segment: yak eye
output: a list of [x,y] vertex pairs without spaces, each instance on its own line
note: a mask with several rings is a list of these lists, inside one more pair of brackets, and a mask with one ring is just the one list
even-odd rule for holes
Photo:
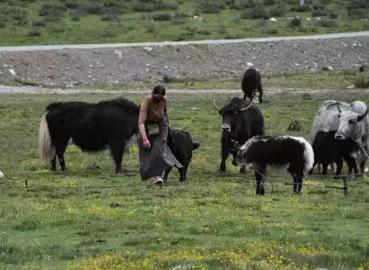
[[355,124],[355,120],[351,119],[347,122],[350,124]]

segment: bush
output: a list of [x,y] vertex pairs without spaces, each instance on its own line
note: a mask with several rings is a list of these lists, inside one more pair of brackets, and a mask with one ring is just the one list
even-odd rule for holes
[[205,13],[209,13],[209,14],[213,13],[217,13],[221,11],[225,6],[222,0],[201,0],[198,5],[200,12]]
[[145,27],[148,33],[155,33],[156,31],[156,29],[155,24],[151,23],[149,25],[148,23]]
[[324,27],[326,28],[330,28],[337,27],[337,23],[334,20],[326,19],[323,18],[323,19],[317,21],[316,24],[318,26]]
[[132,9],[137,12],[151,12],[157,10],[172,10],[176,9],[178,5],[176,1],[174,0],[170,1],[156,0],[147,1],[143,0],[140,0],[140,1],[132,3],[131,6]]
[[35,23],[34,21],[32,25],[38,27],[42,27],[46,26],[46,25],[45,21],[35,21]]
[[66,11],[66,7],[54,4],[43,4],[39,13],[40,16],[47,17],[50,19],[48,20],[56,20],[64,16],[64,12]]
[[173,25],[178,25],[185,24],[186,22],[186,18],[182,16],[178,15],[175,15],[171,18],[170,23]]
[[[362,73],[360,74],[364,74],[359,77],[359,78],[354,81],[354,84],[356,88],[369,88],[369,72],[365,72],[366,73]],[[363,72],[365,71],[365,68],[363,68],[361,72]]]
[[286,12],[286,6],[283,4],[281,4],[277,6],[270,9],[270,11],[269,11],[271,16],[274,17],[280,17],[285,16]]
[[270,18],[271,16],[269,12],[262,6],[260,5],[258,5],[250,9],[246,10],[241,13],[241,18],[244,19],[262,19],[266,20]]
[[300,5],[296,7],[296,11],[299,12],[306,12],[311,10],[311,6],[307,4],[306,4],[302,6],[300,6]]
[[94,2],[84,8],[88,14],[101,15],[102,15],[106,13],[106,9],[102,4],[95,2]]
[[230,6],[235,9],[242,10],[243,10],[254,7],[256,5],[256,1],[252,0],[235,0]]
[[171,14],[165,13],[157,13],[159,14],[155,14],[151,15],[151,19],[153,19],[155,21],[168,21],[172,18]]
[[28,32],[27,36],[32,37],[37,37],[41,36],[41,31],[37,29],[38,30],[33,30],[29,32]]
[[312,12],[312,16],[315,17],[319,17],[326,16],[328,15],[327,11],[323,8],[324,9],[317,9]]
[[288,22],[288,26],[291,27],[300,27],[301,25],[301,18],[299,16],[296,16],[292,17],[291,21]]
[[360,9],[364,9],[369,8],[369,1],[367,0],[350,0],[348,4],[347,5],[347,9],[349,10]]
[[274,5],[275,1],[273,0],[263,0],[263,5],[270,6]]
[[107,12],[107,13],[101,15],[100,17],[102,21],[113,21],[118,19],[117,15]]
[[367,18],[367,14],[369,13],[369,9],[351,9],[347,11],[348,16],[352,18]]

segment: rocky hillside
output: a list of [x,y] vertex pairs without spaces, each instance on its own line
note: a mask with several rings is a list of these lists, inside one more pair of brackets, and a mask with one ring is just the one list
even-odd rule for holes
[[131,46],[85,49],[37,50],[21,51],[0,51],[0,83],[9,84],[16,82],[24,84],[48,86],[69,87],[84,85],[123,84],[128,84],[140,82],[153,83],[179,80],[201,78],[209,79],[220,78],[228,79],[241,77],[247,65],[253,65],[261,71],[262,75],[308,71],[317,71],[323,69],[335,69],[340,70],[356,68],[369,64],[369,36],[359,37],[343,37],[323,39],[296,39],[257,41],[242,41],[199,44],[165,44],[149,46]]

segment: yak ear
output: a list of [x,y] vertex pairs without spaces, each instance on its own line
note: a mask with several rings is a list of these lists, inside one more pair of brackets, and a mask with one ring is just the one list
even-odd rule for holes
[[365,113],[362,115],[357,117],[357,121],[359,122],[360,121],[366,116],[367,116],[368,112],[368,108]]
[[199,143],[193,143],[193,145],[192,150],[198,149],[197,148],[201,145]]

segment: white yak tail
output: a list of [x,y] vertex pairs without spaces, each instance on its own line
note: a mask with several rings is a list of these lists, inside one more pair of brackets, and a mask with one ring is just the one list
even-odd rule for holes
[[49,130],[48,125],[46,118],[46,112],[41,118],[41,120],[39,130],[39,142],[38,144],[39,156],[43,163],[46,165],[50,164],[50,161],[54,158],[56,153],[54,145],[52,143]]

